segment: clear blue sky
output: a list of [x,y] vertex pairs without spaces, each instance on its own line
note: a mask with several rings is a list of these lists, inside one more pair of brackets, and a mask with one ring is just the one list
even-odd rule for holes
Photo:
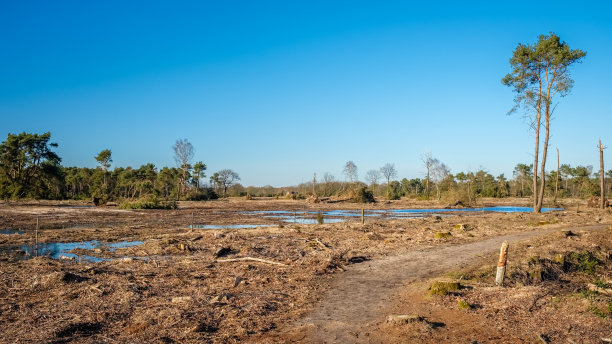
[[[195,160],[206,162],[209,173],[228,167],[240,173],[243,185],[293,185],[330,171],[338,180],[347,159],[357,164],[361,180],[367,170],[377,168],[388,162],[395,163],[400,178],[423,177],[421,155],[428,151],[451,168],[452,173],[483,168],[493,174],[510,176],[516,163],[533,161],[533,138],[520,115],[506,116],[515,95],[499,81],[510,69],[508,61],[517,43],[534,43],[539,35],[553,31],[572,47],[588,51],[583,63],[573,67],[574,91],[559,102],[552,125],[551,149],[560,148],[562,163],[598,166],[597,140],[601,137],[611,148],[612,6],[608,2],[514,1],[504,5],[489,1],[470,2],[340,1],[2,1],[0,5],[0,135],[19,132],[50,132],[65,166],[95,166],[94,156],[103,149],[112,149],[115,166],[136,166],[150,162],[157,166],[174,165],[172,146],[178,138],[187,138],[196,148]],[[612,168],[612,148],[607,150],[608,169]],[[557,163],[549,160],[549,169]]]

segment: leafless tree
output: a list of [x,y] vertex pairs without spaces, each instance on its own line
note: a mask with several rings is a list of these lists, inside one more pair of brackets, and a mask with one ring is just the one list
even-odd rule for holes
[[348,161],[345,165],[343,172],[348,178],[350,183],[351,182],[356,181],[358,177],[357,171],[357,167],[354,162],[350,161]]
[[395,177],[397,176],[397,172],[394,166],[394,164],[388,163],[381,167],[380,170],[381,174],[387,179],[387,185],[389,185],[390,181],[390,179]]
[[428,200],[429,198],[429,185],[431,172],[432,168],[437,161],[438,160],[433,158],[431,152],[426,152],[428,153],[423,154],[421,158],[424,165],[426,169],[426,196]]
[[175,153],[174,158],[177,165],[182,171],[181,181],[183,193],[186,188],[187,179],[187,175],[191,167],[191,161],[194,155],[194,149],[192,144],[186,139],[178,139],[173,147],[174,153]]
[[224,169],[213,174],[210,179],[212,184],[217,188],[223,188],[223,195],[226,196],[228,188],[235,184],[240,178],[238,174],[230,169]]
[[436,159],[433,159],[433,164],[431,170],[431,177],[434,182],[436,187],[437,199],[439,200],[441,196],[439,187],[441,182],[448,177],[450,173],[450,169],[443,163]]
[[368,181],[370,185],[378,184],[377,183],[381,176],[379,171],[377,170],[369,170],[366,174],[366,181]]
[[606,203],[605,182],[604,163],[603,150],[607,148],[602,145],[601,138],[599,141],[600,163],[600,208],[603,209],[606,207]]

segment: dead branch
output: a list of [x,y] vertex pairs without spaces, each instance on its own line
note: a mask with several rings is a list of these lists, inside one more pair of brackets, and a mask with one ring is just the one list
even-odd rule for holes
[[242,257],[242,258],[222,259],[216,260],[216,262],[231,262],[248,261],[252,261],[281,266],[283,266],[287,267],[289,265],[281,263],[254,257]]

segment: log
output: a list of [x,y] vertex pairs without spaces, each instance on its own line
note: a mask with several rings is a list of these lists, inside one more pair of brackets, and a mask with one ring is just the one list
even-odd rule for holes
[[220,262],[232,262],[249,261],[253,261],[258,262],[275,265],[288,267],[287,266],[289,265],[281,263],[268,260],[259,258],[249,257],[244,257],[240,258],[222,259],[220,259],[215,261]]

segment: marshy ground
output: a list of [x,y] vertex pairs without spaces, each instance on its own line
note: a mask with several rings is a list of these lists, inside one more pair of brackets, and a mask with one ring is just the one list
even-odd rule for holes
[[[231,199],[208,202],[181,202],[178,210],[121,210],[114,207],[93,207],[81,202],[24,202],[0,204],[0,258],[0,342],[8,342],[270,342],[466,342],[602,342],[612,337],[611,212],[585,208],[579,201],[561,204],[565,210],[540,214],[520,213],[464,212],[427,215],[423,218],[395,218],[391,216],[367,216],[363,225],[359,216],[346,217],[349,221],[318,224],[318,220],[299,222],[299,213],[315,220],[318,212],[350,210],[359,215],[363,205],[339,202],[311,204],[304,201]],[[505,288],[492,286],[499,245],[505,240],[510,240],[509,265]],[[389,209],[440,208],[435,202],[403,200],[366,206],[366,214],[385,213]],[[94,242],[98,244],[57,252],[57,258],[37,257],[34,244]],[[439,279],[457,281],[462,288],[431,296],[429,285]],[[528,200],[484,200],[481,205],[528,206]],[[408,315],[409,321],[386,321],[391,314]],[[281,212],[284,217],[270,216],[264,211]],[[110,244],[136,242],[131,246]],[[35,230],[38,217],[38,239]]]

